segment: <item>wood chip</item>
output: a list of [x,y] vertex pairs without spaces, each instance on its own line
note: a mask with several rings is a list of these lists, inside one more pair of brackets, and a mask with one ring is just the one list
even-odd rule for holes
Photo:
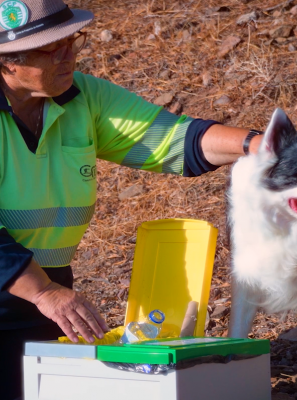
[[218,53],[218,57],[221,58],[225,56],[239,44],[241,40],[241,38],[237,36],[228,36],[223,42],[220,47]]

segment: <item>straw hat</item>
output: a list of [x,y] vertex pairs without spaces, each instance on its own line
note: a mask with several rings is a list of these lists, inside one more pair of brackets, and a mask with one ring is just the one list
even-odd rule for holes
[[81,29],[92,21],[94,17],[93,13],[89,11],[76,9],[70,10],[66,4],[61,0],[12,0],[14,1],[6,0],[4,1],[0,0],[0,54],[23,51],[41,47],[70,36]]

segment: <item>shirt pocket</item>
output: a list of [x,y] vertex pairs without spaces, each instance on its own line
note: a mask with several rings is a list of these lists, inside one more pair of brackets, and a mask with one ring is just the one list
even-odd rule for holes
[[94,143],[92,143],[87,146],[83,147],[62,146],[61,148],[63,177],[63,182],[64,188],[67,187],[67,194],[74,199],[80,204],[91,204],[95,201],[96,195],[96,153]]
[[[83,146],[80,140],[76,143],[73,141],[72,140],[71,145],[68,144],[69,142],[66,144],[68,145],[62,145],[62,152],[66,153],[77,154],[86,154],[91,153],[95,151],[93,139],[89,139],[87,144],[85,142]],[[72,144],[77,144],[75,146]]]

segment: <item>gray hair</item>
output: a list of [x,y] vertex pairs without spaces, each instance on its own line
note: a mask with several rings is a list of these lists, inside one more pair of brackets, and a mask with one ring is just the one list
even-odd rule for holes
[[27,56],[26,52],[16,52],[14,53],[0,54],[0,67],[1,69],[3,65],[8,64],[24,65],[26,64]]

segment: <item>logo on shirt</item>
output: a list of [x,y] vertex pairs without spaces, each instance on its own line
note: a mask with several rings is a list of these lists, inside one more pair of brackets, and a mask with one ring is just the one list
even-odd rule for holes
[[96,178],[96,165],[92,166],[88,165],[85,165],[80,168],[80,173],[84,178],[88,178],[89,179],[84,179],[84,181],[92,180]]
[[[0,25],[6,30],[13,29],[26,24],[28,20],[28,16],[29,14],[27,6],[23,2],[16,0],[18,1],[6,1],[1,4],[0,9]],[[9,35],[9,40],[14,40],[16,35]]]

